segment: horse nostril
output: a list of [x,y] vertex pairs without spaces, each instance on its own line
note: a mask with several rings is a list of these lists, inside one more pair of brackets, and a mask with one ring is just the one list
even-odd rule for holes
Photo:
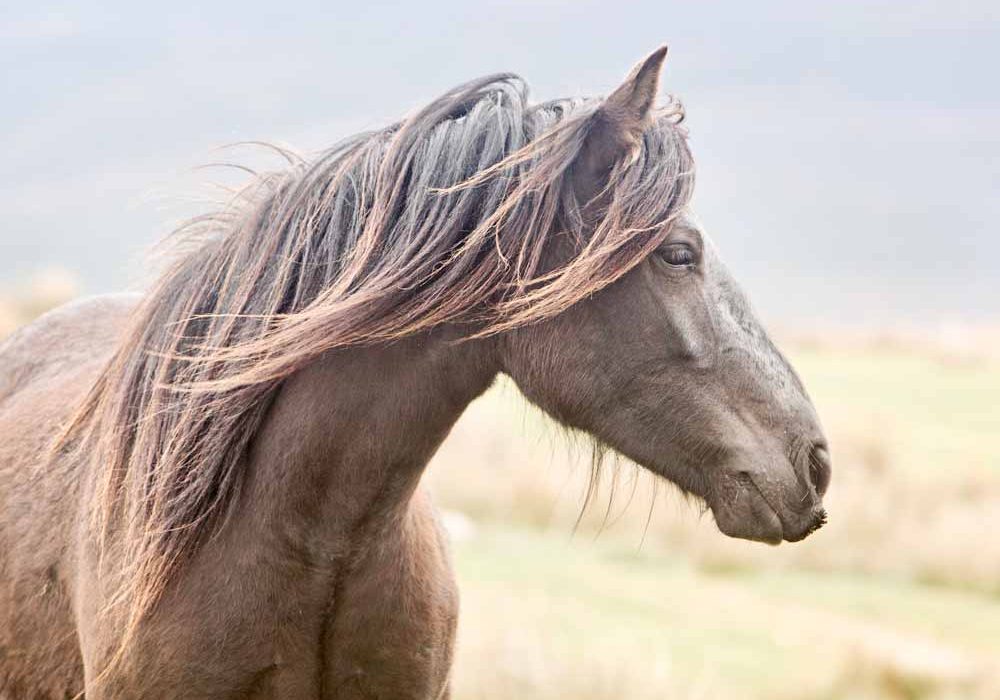
[[825,444],[821,443],[815,443],[811,449],[809,456],[809,477],[818,495],[822,497],[825,493],[829,485],[831,476],[831,461],[829,452]]

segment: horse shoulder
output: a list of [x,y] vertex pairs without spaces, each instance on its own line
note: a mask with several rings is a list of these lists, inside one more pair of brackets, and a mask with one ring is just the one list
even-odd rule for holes
[[326,628],[328,656],[325,662],[326,687],[337,697],[359,698],[382,697],[414,698],[447,697],[458,614],[458,593],[445,535],[429,497],[419,488],[411,500],[401,528],[386,534],[378,545],[371,547],[338,588],[334,601],[334,613]]

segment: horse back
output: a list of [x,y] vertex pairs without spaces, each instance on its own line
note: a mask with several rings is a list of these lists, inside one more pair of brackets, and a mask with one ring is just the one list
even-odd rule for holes
[[139,295],[122,294],[82,298],[63,305],[44,314],[28,325],[22,327],[0,342],[0,401],[4,401],[35,380],[56,375],[110,356],[126,320],[139,299]]
[[79,522],[81,467],[64,459],[48,462],[49,446],[57,431],[80,402],[111,355],[138,297],[118,295],[78,300],[49,312],[0,342],[0,698],[61,698],[72,696],[82,688],[82,671],[71,601],[74,573],[75,525]]

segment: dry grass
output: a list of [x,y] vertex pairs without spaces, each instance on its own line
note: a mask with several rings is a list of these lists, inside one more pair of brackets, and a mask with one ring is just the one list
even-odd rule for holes
[[681,556],[640,556],[609,540],[568,542],[564,536],[486,525],[474,537],[458,543],[456,554],[464,596],[455,680],[456,697],[464,700],[640,697],[813,699],[828,698],[991,698],[996,687],[994,660],[1000,653],[1000,605],[973,593],[956,593],[915,583],[833,574],[744,572],[719,574],[694,568]]
[[934,660],[927,666],[897,664],[859,651],[849,656],[842,664],[836,676],[827,686],[812,694],[788,693],[788,700],[993,700],[1000,696],[1000,679],[989,670],[976,671],[968,669],[942,671]]
[[[607,466],[598,498],[583,514],[577,535],[610,537],[652,553],[680,552],[705,570],[789,569],[893,575],[1000,595],[1000,538],[986,536],[1000,531],[1000,445],[992,444],[1000,431],[1000,403],[989,413],[980,410],[976,430],[951,436],[949,425],[918,425],[925,417],[914,418],[882,411],[896,409],[865,397],[826,395],[827,385],[821,378],[814,390],[829,430],[835,458],[835,480],[827,499],[831,523],[802,544],[775,549],[723,538],[709,515],[630,463]],[[504,522],[569,532],[577,520],[589,476],[586,451],[567,443],[561,432],[525,404],[510,385],[504,382],[470,409],[434,462],[429,480],[440,504],[483,522]],[[807,370],[820,365],[837,379],[838,366],[850,373],[854,351],[803,351],[806,384],[812,386]],[[949,369],[960,374],[972,373],[983,402],[1000,393],[1000,364]],[[928,411],[945,421],[959,409],[944,403]],[[927,450],[915,455],[912,444],[931,439],[940,456]],[[892,373],[894,354],[883,356],[884,372]]]
[[[1000,363],[985,355],[943,354],[938,347],[851,342],[843,346],[798,345],[792,354],[818,404],[834,448],[835,478],[827,500],[831,522],[806,542],[774,548],[728,539],[719,534],[708,514],[630,464],[608,465],[600,492],[572,535],[588,480],[586,449],[576,449],[505,382],[469,409],[432,465],[428,480],[440,504],[468,515],[481,531],[457,546],[464,601],[455,697],[463,700],[646,697],[713,698],[979,700],[1000,697],[995,659],[1000,658],[1000,536],[1000,401]],[[499,547],[491,532],[525,532],[517,542]],[[530,548],[551,539],[564,544],[538,556]]]
[[[791,353],[818,405],[832,442],[836,475],[827,500],[831,523],[802,544],[775,548],[727,539],[717,532],[711,516],[631,464],[608,464],[596,498],[577,523],[589,475],[586,445],[575,446],[504,382],[470,407],[433,463],[426,479],[440,504],[465,533],[455,545],[464,602],[454,686],[457,700],[529,700],[631,698],[829,700],[985,700],[1000,697],[996,660],[1000,655],[1000,404],[1000,333],[989,330],[940,333],[928,338],[841,333],[834,347],[819,336],[799,335]],[[0,296],[0,336],[74,293],[71,276],[47,272],[22,291]]]

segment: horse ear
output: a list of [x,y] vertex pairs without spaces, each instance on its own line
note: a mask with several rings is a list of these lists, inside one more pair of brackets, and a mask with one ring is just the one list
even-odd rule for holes
[[633,153],[640,141],[642,133],[649,124],[658,87],[660,73],[668,51],[667,46],[661,46],[634,67],[621,85],[605,99],[592,116],[592,123],[574,167],[577,190],[585,202],[606,186],[609,173],[616,163]]

